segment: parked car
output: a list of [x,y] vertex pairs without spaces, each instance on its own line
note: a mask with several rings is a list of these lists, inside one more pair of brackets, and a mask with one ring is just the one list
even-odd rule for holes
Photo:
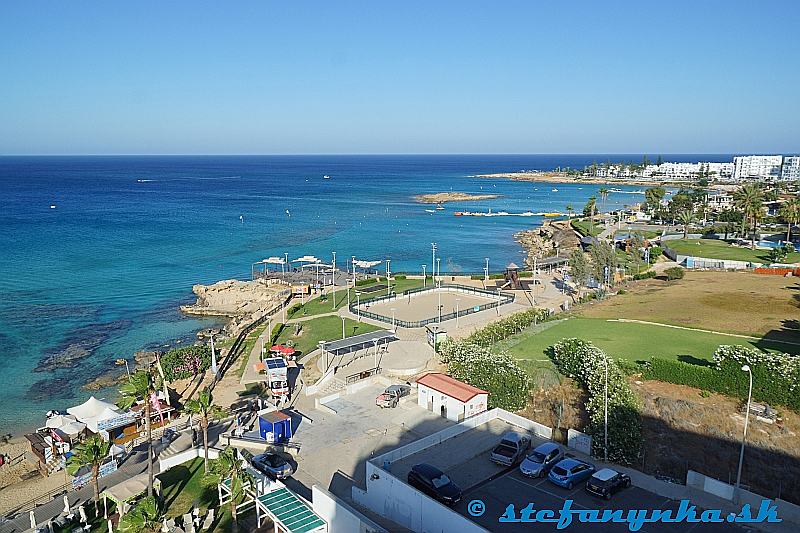
[[554,465],[563,459],[565,455],[563,449],[558,444],[550,442],[546,442],[535,448],[520,464],[519,468],[521,473],[528,477],[542,477],[548,473]]
[[294,472],[293,466],[283,457],[275,453],[269,452],[265,452],[252,457],[249,462],[256,470],[269,477],[275,479],[284,479],[290,477]]
[[462,490],[450,480],[448,476],[432,465],[422,463],[413,466],[408,475],[408,484],[416,488],[422,492],[444,504],[450,506],[454,505],[460,501],[462,497]]
[[555,484],[568,489],[572,489],[574,485],[587,479],[597,470],[593,464],[572,458],[565,458],[553,466],[548,475],[548,479]]
[[589,493],[609,500],[613,494],[623,489],[631,486],[631,479],[627,474],[618,472],[608,468],[603,468],[592,475],[587,482],[586,489]]
[[396,407],[400,400],[400,398],[410,395],[411,391],[411,386],[407,385],[391,385],[385,389],[385,391],[376,398],[376,405],[382,408],[387,407],[391,408]]
[[531,441],[528,435],[515,432],[507,432],[502,437],[501,442],[491,451],[491,460],[496,463],[506,466],[511,466],[518,463],[522,460],[530,445]]

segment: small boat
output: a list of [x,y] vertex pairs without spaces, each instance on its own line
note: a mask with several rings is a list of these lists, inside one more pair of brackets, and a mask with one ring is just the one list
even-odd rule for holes
[[443,205],[441,204],[437,204],[436,208],[434,209],[439,210],[443,210],[445,209]]
[[463,216],[465,212],[457,211],[453,213],[455,214],[453,215],[458,216]]
[[548,217],[557,217],[562,216],[562,214],[557,212],[547,212],[543,214],[543,216]]
[[331,176],[327,175],[325,175],[324,174],[323,179],[331,179]]
[[50,205],[50,209],[56,209],[56,205]]
[[558,192],[558,189],[556,188],[554,188],[550,191],[553,192]]
[[436,211],[433,209],[425,209],[425,212],[431,213],[435,213]]

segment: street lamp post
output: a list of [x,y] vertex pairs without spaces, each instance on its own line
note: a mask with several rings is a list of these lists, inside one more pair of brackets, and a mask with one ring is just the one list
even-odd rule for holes
[[436,278],[436,273],[435,269],[436,261],[436,244],[434,241],[432,244],[431,242],[432,250],[432,262],[433,278],[434,284],[435,286]]
[[332,263],[332,278],[333,300],[333,309],[336,310],[336,278],[335,280],[336,272],[336,253],[334,250],[332,253],[333,258]]
[[604,462],[608,462],[608,357],[606,356],[604,357],[605,365],[605,376],[604,399]]
[[458,328],[459,322],[459,303],[460,299],[456,298],[455,300],[456,304],[456,328]]
[[391,293],[391,289],[390,272],[390,259],[387,259],[386,262],[387,283],[387,295],[388,297]]
[[423,288],[426,287],[426,265],[424,264],[422,265],[423,275]]
[[362,321],[361,320],[360,313],[360,293],[359,291],[355,291],[355,292],[357,299],[357,310],[358,322]]
[[489,279],[489,257],[487,257],[485,258],[486,264],[484,271],[485,269],[485,281],[488,281]]
[[441,311],[442,307],[441,300],[441,288],[439,287],[437,291],[438,299],[438,303],[437,307],[438,311],[438,322],[441,323]]
[[392,316],[392,326],[393,332],[396,332],[395,310],[395,309],[396,308],[391,308]]
[[738,503],[740,496],[740,486],[746,438],[747,434],[752,394],[753,378],[751,368],[746,364],[741,367],[742,371],[747,372],[749,377],[749,386],[744,427],[740,451],[737,474],[735,489],[735,498]]
[[344,339],[346,338],[345,325],[345,317],[343,316],[341,317],[340,317],[342,321],[342,339]]
[[438,276],[440,287],[441,285],[441,279],[440,262],[440,258],[437,258],[436,260],[437,278]]
[[288,253],[285,252],[284,255],[285,260],[283,265],[282,266],[282,270],[284,275],[284,279],[285,279],[288,269],[289,265],[288,264]]

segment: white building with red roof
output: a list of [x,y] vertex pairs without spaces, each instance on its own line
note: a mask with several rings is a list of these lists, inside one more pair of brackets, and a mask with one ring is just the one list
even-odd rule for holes
[[488,402],[488,392],[455,379],[445,374],[433,372],[425,375],[417,380],[418,392],[418,405],[455,422],[460,422],[465,419],[483,412],[487,410]]

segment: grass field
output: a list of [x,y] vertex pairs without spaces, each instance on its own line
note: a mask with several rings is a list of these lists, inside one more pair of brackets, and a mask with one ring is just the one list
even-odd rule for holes
[[603,230],[603,226],[595,224],[592,226],[590,219],[584,219],[582,220],[573,220],[571,223],[572,227],[576,230],[583,236],[596,236],[600,234]]
[[[758,263],[769,262],[769,250],[752,250],[748,248],[729,245],[726,241],[711,239],[680,239],[667,241],[668,246],[679,254],[714,259],[723,259],[741,261],[749,261]],[[800,262],[800,252],[795,252],[788,255],[786,262],[791,263],[796,262]]]
[[[738,344],[785,351],[787,346],[773,343],[767,344],[758,341],[726,335],[684,330],[647,324],[615,322],[604,319],[575,317],[558,322],[535,333],[523,333],[506,342],[504,347],[516,358],[541,362],[547,358],[546,349],[564,338],[575,337],[590,341],[614,358],[622,358],[634,361],[648,360],[653,357],[684,360],[690,362],[699,359],[710,361],[715,350],[721,344]],[[796,351],[800,351],[800,346],[795,346]]]
[[655,279],[636,283],[628,287],[628,292],[603,301],[595,302],[581,310],[581,316],[589,318],[624,318],[676,325],[723,332],[765,337],[769,339],[800,343],[800,284],[797,279],[740,272],[701,272],[687,271],[684,279],[676,282],[667,282]]
[[[289,308],[289,313],[286,318],[297,318],[309,316],[314,316],[334,312],[347,305],[347,289],[338,289],[335,294],[336,306],[333,306],[334,297],[332,292],[315,298],[295,308],[299,301],[297,299]],[[421,287],[423,283],[421,279],[399,279],[391,282],[391,291],[398,293],[414,288]],[[364,293],[363,290],[373,287],[380,282],[376,282],[356,287],[357,291],[362,292],[361,299],[363,301],[385,295],[386,291],[378,291],[370,293]],[[350,292],[351,302],[356,300],[355,292],[351,287]],[[380,283],[385,286],[385,281]]]
[[[303,326],[299,336],[294,335],[294,324],[290,323],[284,329],[278,338],[277,343],[282,344],[292,340],[295,344],[295,349],[303,355],[313,351],[321,340],[337,340],[342,338],[342,319],[338,316],[324,316],[300,322]],[[349,319],[345,319],[345,331],[347,337],[381,329],[370,324]]]

